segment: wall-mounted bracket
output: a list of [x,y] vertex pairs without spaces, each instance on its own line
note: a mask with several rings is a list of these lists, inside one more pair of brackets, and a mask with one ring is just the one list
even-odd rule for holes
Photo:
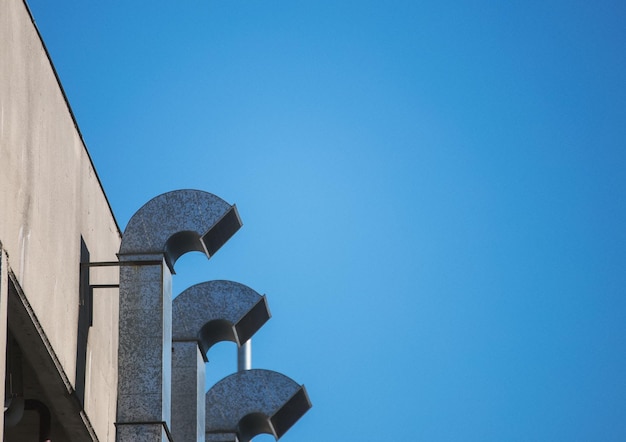
[[[87,268],[86,279],[89,289],[100,289],[119,288],[119,284],[89,284],[90,276],[89,270],[92,268],[113,267],[132,266],[143,266],[160,265],[162,261],[153,260],[151,261],[113,261],[91,262],[86,262],[80,263],[81,269]],[[83,288],[82,286],[83,282],[81,278],[81,289]]]

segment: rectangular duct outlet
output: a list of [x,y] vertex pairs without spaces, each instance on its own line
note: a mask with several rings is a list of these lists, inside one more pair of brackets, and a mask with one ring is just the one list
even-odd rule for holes
[[242,223],[235,205],[233,205],[224,215],[221,219],[216,222],[201,238],[202,243],[204,247],[208,257],[213,256],[234,234],[242,225]]

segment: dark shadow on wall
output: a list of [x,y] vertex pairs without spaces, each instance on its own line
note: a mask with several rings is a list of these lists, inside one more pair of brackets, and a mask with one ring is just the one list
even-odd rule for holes
[[[87,355],[87,346],[89,329],[93,322],[93,311],[92,307],[93,297],[93,290],[90,285],[89,276],[89,267],[85,265],[81,265],[80,269],[78,329],[77,338],[76,372],[75,391],[76,396],[82,408],[84,408]],[[82,237],[81,242],[80,263],[83,264],[89,263],[90,259],[89,251]]]

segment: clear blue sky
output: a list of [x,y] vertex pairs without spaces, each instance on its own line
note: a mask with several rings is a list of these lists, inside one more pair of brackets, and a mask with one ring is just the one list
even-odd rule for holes
[[[273,317],[253,340],[253,367],[277,370],[306,385],[315,407],[283,437],[283,441],[626,441],[626,3],[619,1],[333,1],[236,0],[104,2],[29,0],[120,226],[147,200],[170,189],[193,188],[207,190],[238,206],[245,227],[210,261],[191,255],[178,262],[175,291],[209,279],[233,279],[267,295]],[[235,368],[235,347],[225,343],[209,351],[208,377],[213,382]]]

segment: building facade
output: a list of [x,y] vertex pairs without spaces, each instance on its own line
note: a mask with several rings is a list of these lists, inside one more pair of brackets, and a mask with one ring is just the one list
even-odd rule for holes
[[[51,421],[52,440],[114,440],[117,381],[118,301],[112,289],[89,290],[88,277],[107,270],[90,269],[80,264],[92,261],[116,261],[121,235],[94,167],[46,50],[25,3],[20,0],[3,0],[0,4],[0,247],[1,254],[0,344],[7,347],[7,362],[0,362],[0,369],[5,369],[5,414],[15,412],[24,414],[17,423],[4,429],[4,441],[36,440],[39,424],[39,411],[16,404],[18,398],[40,402],[50,409]],[[109,269],[105,278],[118,277]]]

